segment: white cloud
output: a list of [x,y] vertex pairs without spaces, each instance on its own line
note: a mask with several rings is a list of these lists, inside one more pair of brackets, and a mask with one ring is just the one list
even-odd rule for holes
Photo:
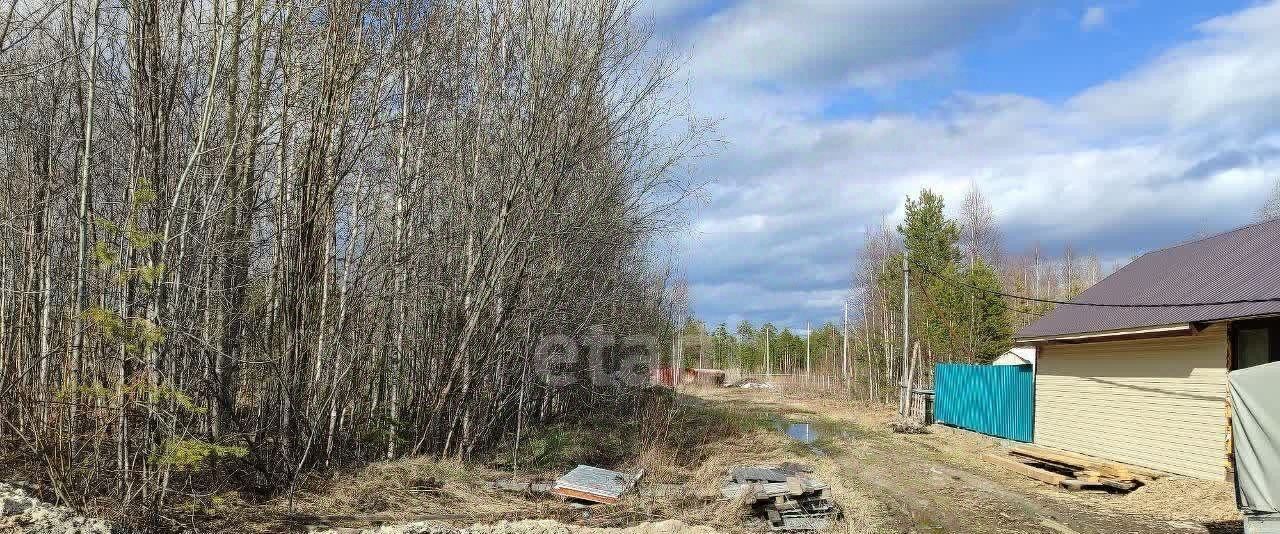
[[851,85],[863,87],[887,85],[902,79],[917,77],[946,67],[954,48],[1017,6],[1015,0],[972,0],[964,2],[945,0],[808,0],[800,2],[778,2],[774,0],[747,0],[710,18],[696,32],[693,44],[695,57],[694,67],[702,74],[745,83],[764,82],[788,85]]
[[[686,257],[697,311],[715,323],[729,316],[776,321],[795,327],[836,317],[865,227],[900,216],[902,198],[928,186],[944,194],[954,209],[971,181],[977,182],[993,203],[1013,253],[1036,241],[1052,252],[1070,241],[1080,252],[1095,252],[1106,258],[1127,257],[1198,233],[1220,231],[1248,221],[1280,172],[1280,52],[1280,2],[1259,6],[1199,24],[1197,38],[1174,47],[1121,77],[1085,89],[1059,103],[1022,95],[957,93],[933,111],[832,119],[821,116],[825,98],[816,85],[761,89],[756,82],[780,76],[798,76],[822,62],[835,67],[834,81],[848,82],[855,65],[907,65],[946,53],[946,46],[915,46],[882,55],[842,50],[840,37],[802,36],[794,47],[771,51],[756,43],[774,42],[792,22],[763,20],[770,6],[748,3],[755,11],[737,11],[709,24],[707,35],[721,35],[725,42],[706,57],[731,58],[730,50],[741,48],[746,59],[725,66],[696,60],[692,65],[696,103],[708,114],[723,118],[721,131],[732,143],[725,154],[704,166],[717,182],[711,205],[700,214],[699,231],[689,238]],[[809,13],[793,13],[795,19],[823,18]],[[729,27],[730,15],[742,25]],[[816,59],[824,53],[842,57]]]
[[638,2],[636,6],[638,14],[643,17],[652,17],[657,20],[661,21],[687,13],[694,10],[707,3],[710,0],[643,0]]
[[749,214],[723,219],[706,219],[699,221],[697,228],[698,232],[706,234],[745,233],[760,232],[766,228],[767,217],[759,214]]
[[1099,28],[1105,25],[1107,20],[1107,14],[1105,8],[1098,6],[1093,6],[1086,9],[1080,21],[1080,26],[1082,30],[1089,31]]
[[1138,131],[1160,130],[1182,132],[1194,130],[1213,136],[1253,136],[1275,124],[1280,115],[1280,82],[1280,2],[1275,2],[1206,21],[1197,27],[1202,37],[1191,42],[1175,47],[1148,64],[1120,79],[1099,85],[1083,92],[1071,100],[1070,107],[1083,113],[1089,122],[1114,128],[1123,127],[1125,135]]

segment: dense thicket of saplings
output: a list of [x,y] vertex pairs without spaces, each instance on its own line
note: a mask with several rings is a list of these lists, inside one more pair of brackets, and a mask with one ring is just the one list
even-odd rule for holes
[[279,493],[314,468],[419,454],[469,457],[530,425],[585,414],[602,394],[585,381],[555,380],[533,352],[545,334],[649,334],[667,346],[682,305],[654,251],[660,235],[682,219],[688,190],[680,166],[702,149],[702,125],[673,114],[672,63],[653,52],[630,6],[620,0],[497,1],[329,0],[308,4],[277,0],[6,2],[0,34],[0,293],[0,444],[38,467],[32,471],[72,505],[104,496],[125,510],[234,486]]

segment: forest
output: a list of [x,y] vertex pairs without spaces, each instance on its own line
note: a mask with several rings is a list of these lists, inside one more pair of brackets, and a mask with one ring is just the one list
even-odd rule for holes
[[672,58],[649,50],[651,39],[630,3],[614,0],[527,2],[331,0],[304,4],[274,0],[73,2],[10,2],[0,33],[0,213],[0,432],[6,476],[18,474],[50,487],[59,501],[78,507],[105,501],[114,518],[135,522],[179,499],[239,487],[266,497],[290,492],[304,472],[412,455],[469,458],[533,425],[587,414],[631,394],[594,395],[588,383],[553,380],[531,353],[544,335],[643,334],[669,341],[685,308],[662,250],[665,236],[685,219],[693,190],[685,166],[707,149],[706,125],[685,112]]

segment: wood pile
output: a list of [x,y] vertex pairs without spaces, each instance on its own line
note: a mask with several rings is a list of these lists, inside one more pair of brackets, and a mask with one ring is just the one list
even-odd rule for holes
[[779,466],[737,467],[729,470],[729,482],[720,490],[725,499],[748,504],[766,522],[771,530],[784,532],[825,530],[841,513],[839,506],[830,499],[830,486],[811,477],[812,469],[801,464],[785,463]]
[[1163,476],[1163,473],[1064,451],[1058,451],[1029,446],[1020,446],[1009,450],[1007,454],[988,454],[985,458],[990,463],[1051,485],[1058,486],[1071,491],[1091,490],[1115,492],[1128,492]]

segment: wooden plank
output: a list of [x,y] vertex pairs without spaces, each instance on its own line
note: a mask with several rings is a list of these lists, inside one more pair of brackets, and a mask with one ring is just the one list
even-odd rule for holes
[[1051,451],[1036,447],[1027,447],[1023,446],[1014,448],[1009,451],[1013,454],[1067,467],[1082,471],[1092,471],[1103,477],[1122,479],[1133,479],[1133,474],[1127,467],[1117,463],[1070,453]]
[[1087,468],[1089,463],[1083,458],[1077,455],[1069,454],[1036,447],[1022,446],[1018,446],[1009,450],[1010,454],[1058,464],[1083,469]]
[[1102,478],[1102,474],[1095,470],[1084,470],[1080,471],[1075,471],[1073,474],[1077,480],[1080,480],[1086,482],[1097,483]]
[[554,488],[552,493],[565,497],[578,499],[603,504],[612,504],[617,503],[619,499],[606,496],[593,494],[576,490],[565,488]]
[[1075,479],[1063,480],[1060,485],[1064,488],[1070,491],[1079,491],[1086,490],[1105,491],[1109,489],[1114,489],[1122,491],[1130,491],[1136,488],[1139,484],[1128,481],[1121,481],[1109,479],[1103,479],[1094,481]]
[[806,490],[802,480],[797,477],[788,477],[785,482],[786,485],[791,496],[799,496],[804,494]]
[[1048,484],[1057,486],[1063,481],[1068,479],[1069,477],[1021,463],[1007,456],[992,454],[986,454],[985,458],[988,462]]
[[1141,485],[1141,483],[1127,480],[1121,480],[1103,479],[1099,481],[1103,485],[1123,491],[1132,491]]

